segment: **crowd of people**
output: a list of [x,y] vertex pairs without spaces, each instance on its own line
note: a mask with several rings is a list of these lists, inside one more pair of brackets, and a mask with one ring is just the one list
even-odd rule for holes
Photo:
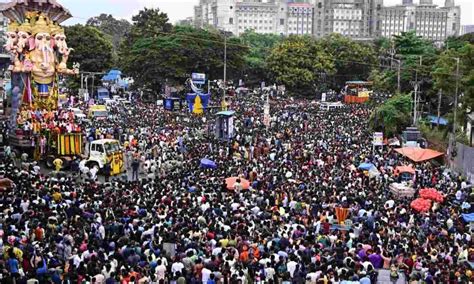
[[[212,113],[199,117],[183,112],[169,112],[155,105],[136,103],[126,109],[112,109],[107,120],[95,122],[85,133],[89,141],[108,136],[115,137],[123,142],[128,172],[137,174],[116,177],[107,182],[80,178],[73,174],[60,176],[46,175],[34,170],[17,168],[9,157],[2,158],[0,164],[1,189],[0,246],[3,257],[0,261],[1,283],[233,283],[376,283],[379,270],[388,270],[393,283],[405,279],[410,283],[468,283],[474,280],[471,267],[474,257],[470,226],[461,219],[461,214],[472,212],[472,189],[462,177],[438,164],[428,162],[414,164],[416,175],[413,185],[416,191],[422,188],[435,188],[444,195],[444,201],[423,214],[410,209],[411,198],[396,198],[387,188],[395,180],[394,167],[412,163],[387,146],[373,151],[368,121],[372,109],[365,105],[353,105],[329,111],[320,111],[318,106],[306,100],[280,100],[271,102],[271,119],[268,128],[263,123],[263,99],[254,97],[236,99],[230,107],[236,111],[234,122],[235,137],[230,141],[219,141],[214,137]],[[356,168],[363,162],[372,162],[382,174],[373,178]],[[338,225],[335,207],[348,208],[347,222]],[[201,168],[200,161],[203,157],[215,161],[216,169]],[[229,177],[239,177],[231,189],[224,180]],[[251,184],[246,190],[241,182],[245,179]]]

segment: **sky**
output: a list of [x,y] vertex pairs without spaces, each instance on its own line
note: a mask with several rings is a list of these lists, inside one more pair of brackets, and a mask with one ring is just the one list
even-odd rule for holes
[[[57,1],[70,10],[74,17],[63,24],[69,25],[77,23],[85,23],[88,18],[104,13],[111,14],[115,17],[130,20],[132,16],[145,7],[152,8],[158,8],[167,13],[172,23],[193,16],[193,7],[198,4],[199,0],[59,0]],[[456,4],[461,6],[461,25],[474,25],[474,0],[455,0]],[[386,6],[401,4],[402,0],[383,0]],[[440,5],[444,5],[445,0],[433,0],[434,4]],[[5,0],[0,0],[0,2],[8,2]],[[420,0],[413,0],[416,3]]]

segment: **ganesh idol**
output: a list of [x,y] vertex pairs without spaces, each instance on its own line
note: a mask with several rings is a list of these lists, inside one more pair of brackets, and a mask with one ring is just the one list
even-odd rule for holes
[[5,50],[8,52],[12,53],[16,51],[17,47],[18,39],[18,34],[17,36],[19,26],[17,22],[13,22],[8,25],[8,26],[6,34],[7,38],[6,44],[4,46]]
[[55,77],[56,69],[56,59],[51,42],[50,27],[45,20],[44,16],[40,15],[34,26],[32,28],[32,34],[34,38],[30,43],[30,51],[28,60],[29,62],[27,63],[25,59],[25,65],[27,64],[31,64],[31,71],[32,79],[36,86],[37,94],[41,97],[45,97],[49,95]]
[[14,63],[13,72],[17,73],[24,72],[29,72],[30,68],[27,59],[25,62],[25,55],[28,50],[28,43],[31,37],[31,26],[27,19],[26,21],[17,28],[18,31],[17,36],[17,42],[14,50],[12,51],[14,55]]
[[60,58],[60,62],[57,66],[57,72],[61,74],[72,75],[78,74],[80,70],[76,69],[67,69],[67,63],[70,54],[73,49],[68,47],[66,40],[66,36],[63,28],[56,24],[52,26],[51,31],[52,39],[54,43],[54,46],[57,51]]

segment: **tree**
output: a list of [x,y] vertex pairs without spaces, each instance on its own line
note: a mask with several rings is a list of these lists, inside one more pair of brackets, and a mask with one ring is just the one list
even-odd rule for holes
[[[100,31],[93,27],[80,25],[79,24],[72,26],[65,26],[65,32],[67,36],[68,46],[74,49],[71,53],[68,62],[69,67],[72,67],[72,64],[76,62],[80,64],[80,71],[97,72],[103,72],[112,67],[113,58],[112,45],[109,39]],[[70,76],[67,80],[69,88],[72,90],[78,90],[81,84],[79,76]]]
[[69,64],[75,62],[80,63],[80,69],[83,71],[87,71],[96,72],[105,71],[111,67],[112,67],[112,44],[101,31],[91,26],[85,26],[79,24],[65,27],[65,32],[67,36],[68,45],[74,49],[71,54],[69,60]]
[[[126,73],[134,77],[136,85],[158,91],[162,88],[165,83],[172,84],[183,84],[192,72],[206,73],[209,78],[222,79],[224,60],[224,36],[216,31],[208,31],[187,26],[176,26],[168,32],[156,34],[150,37],[137,38],[122,54],[122,64]],[[228,78],[237,77],[244,66],[244,56],[247,51],[246,46],[242,45],[239,39],[230,37],[227,41],[227,62]]]
[[[430,72],[436,58],[436,50],[432,43],[419,36],[417,36],[415,31],[410,31],[408,32],[404,32],[400,35],[394,36],[394,43],[397,57],[402,60],[401,87],[402,91],[412,91],[413,87],[411,81],[417,80],[422,82],[419,88],[430,89],[431,85],[431,77]],[[422,62],[420,67],[420,56]]]
[[118,52],[121,43],[125,36],[129,33],[131,29],[131,25],[128,21],[123,19],[121,20],[115,19],[112,15],[103,13],[98,16],[90,18],[87,22],[87,25],[94,27],[101,31],[108,36],[109,36],[112,43],[114,52]]
[[290,93],[305,95],[314,94],[321,74],[333,74],[335,70],[332,57],[312,38],[304,36],[290,36],[275,46],[267,59],[268,70],[277,83],[284,84]]
[[260,81],[267,81],[270,79],[266,67],[266,60],[270,52],[276,44],[277,44],[283,39],[280,36],[272,34],[258,34],[253,31],[248,31],[240,35],[240,39],[243,43],[249,47],[249,51],[245,58],[246,68],[244,72],[249,78],[247,82],[245,82],[249,84],[260,83]]
[[383,131],[385,136],[390,137],[402,131],[405,127],[410,125],[411,118],[411,114],[412,100],[411,95],[400,94],[393,97],[388,100],[383,104],[376,109],[371,115],[369,123],[373,131]]
[[434,86],[435,90],[442,90],[444,94],[448,97],[451,104],[442,107],[442,112],[449,112],[453,110],[453,106],[456,87],[457,75],[457,65],[456,58],[459,58],[459,65],[458,102],[461,106],[458,111],[459,117],[459,122],[463,125],[466,120],[466,116],[470,111],[474,110],[474,70],[472,67],[474,64],[474,45],[465,41],[463,46],[458,47],[458,49],[449,49],[440,54],[433,67],[433,72]]
[[372,65],[376,63],[376,56],[373,47],[365,44],[356,42],[348,37],[333,33],[321,39],[318,43],[323,47],[324,51],[334,58],[335,68],[336,71],[333,77],[331,88],[342,88],[345,84],[346,81],[353,80],[367,80],[372,69]]
[[371,72],[369,76],[369,80],[373,82],[373,90],[377,92],[386,93],[394,93],[397,87],[397,75],[395,71],[391,70],[380,70],[376,68],[374,68]]
[[152,9],[145,8],[136,15],[132,16],[132,25],[130,33],[131,39],[144,38],[150,38],[157,37],[164,33],[168,33],[172,30],[172,26],[169,22],[169,19],[166,13],[161,12],[158,8]]

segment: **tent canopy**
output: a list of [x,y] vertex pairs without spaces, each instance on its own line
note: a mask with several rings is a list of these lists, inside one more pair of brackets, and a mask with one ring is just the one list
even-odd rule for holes
[[113,81],[120,80],[121,78],[122,72],[120,70],[112,69],[104,76],[102,78],[103,81]]
[[397,166],[395,170],[396,173],[409,173],[414,175],[415,173],[415,169],[412,168],[414,167],[408,166]]
[[444,155],[442,152],[440,152],[430,149],[426,149],[414,147],[405,147],[403,148],[399,148],[395,149],[395,151],[415,162],[421,162],[433,159]]
[[442,126],[448,125],[448,120],[442,117],[439,118],[439,122],[438,119],[438,117],[433,115],[428,115],[427,118],[431,124],[444,125]]

